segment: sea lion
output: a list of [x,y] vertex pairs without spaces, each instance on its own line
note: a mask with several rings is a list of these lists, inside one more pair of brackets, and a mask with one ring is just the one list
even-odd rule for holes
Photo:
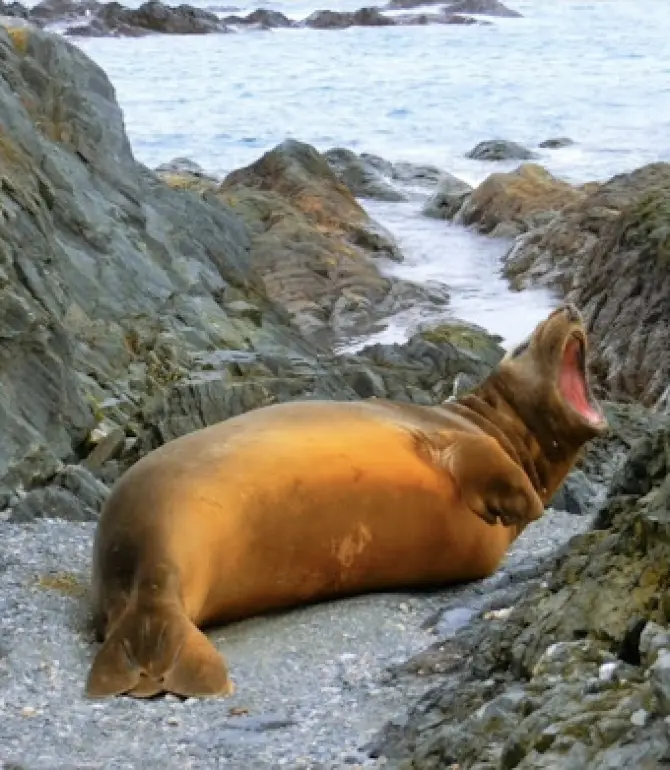
[[100,647],[89,673],[86,690],[91,698],[123,694],[144,698],[163,692],[199,697],[231,694],[234,690],[224,659],[199,629],[305,603],[374,591],[449,584],[482,578],[494,573],[511,543],[529,522],[536,520],[576,460],[584,443],[606,430],[606,422],[590,391],[586,371],[586,334],[580,314],[573,305],[563,305],[537,326],[529,338],[506,356],[482,384],[461,399],[430,407],[378,399],[356,402],[300,401],[260,408],[175,439],[141,459],[119,479],[105,505],[96,530],[93,561],[93,597]]

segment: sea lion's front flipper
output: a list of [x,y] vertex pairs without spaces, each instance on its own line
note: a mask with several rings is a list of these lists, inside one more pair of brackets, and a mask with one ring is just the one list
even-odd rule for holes
[[207,697],[231,695],[234,691],[224,659],[207,638],[183,613],[175,609],[148,607],[139,605],[128,609],[111,631],[94,659],[86,684],[86,692],[89,697],[100,698],[124,694],[140,698],[150,697],[168,691],[185,697]]
[[491,526],[499,520],[507,526],[525,524],[538,519],[543,515],[544,505],[523,469],[508,456],[495,439],[487,435],[452,431],[427,433],[416,430],[413,434],[417,451],[435,466],[448,472],[456,484],[463,500],[470,509]]

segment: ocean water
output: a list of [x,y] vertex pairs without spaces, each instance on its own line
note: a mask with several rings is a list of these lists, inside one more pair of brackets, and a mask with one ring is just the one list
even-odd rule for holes
[[[463,154],[482,139],[509,138],[536,150],[538,142],[554,136],[570,136],[577,144],[561,150],[539,150],[539,162],[570,182],[603,179],[654,160],[670,160],[670,3],[657,0],[511,0],[506,4],[525,15],[520,19],[493,19],[493,26],[447,26],[254,31],[205,36],[152,36],[136,39],[78,39],[74,41],[105,69],[114,84],[136,157],[151,166],[185,155],[219,175],[251,162],[288,136],[303,140],[323,151],[335,145],[378,154],[390,159],[433,163],[474,184],[493,171],[510,169],[517,164],[468,161]],[[511,344],[523,337],[557,300],[547,292],[511,293],[499,275],[500,258],[509,244],[474,235],[452,224],[424,219],[418,201],[409,204],[363,203],[369,211],[396,234],[408,257],[404,265],[383,268],[415,280],[440,280],[452,288],[452,313],[486,326]],[[298,20],[320,7],[349,10],[372,4],[369,0],[241,2],[231,1],[244,13],[259,7],[277,9]],[[419,319],[410,315],[391,321],[383,339],[402,339]],[[198,6],[215,8],[208,0],[194,0]]]

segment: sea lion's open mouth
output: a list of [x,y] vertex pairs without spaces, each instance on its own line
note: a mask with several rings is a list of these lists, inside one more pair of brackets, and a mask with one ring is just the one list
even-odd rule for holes
[[572,409],[576,411],[583,419],[592,424],[599,425],[604,422],[603,414],[595,403],[590,390],[586,369],[586,356],[585,341],[582,335],[574,332],[567,340],[564,347],[558,381],[558,385],[562,396]]

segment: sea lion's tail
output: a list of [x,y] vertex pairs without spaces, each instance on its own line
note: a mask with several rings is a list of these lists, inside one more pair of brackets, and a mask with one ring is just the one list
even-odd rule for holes
[[170,608],[130,606],[112,629],[95,657],[86,682],[86,695],[97,698],[126,694],[136,697],[150,697],[165,691],[186,697],[207,697],[231,695],[234,691],[224,659],[208,639],[188,618],[182,611]]

